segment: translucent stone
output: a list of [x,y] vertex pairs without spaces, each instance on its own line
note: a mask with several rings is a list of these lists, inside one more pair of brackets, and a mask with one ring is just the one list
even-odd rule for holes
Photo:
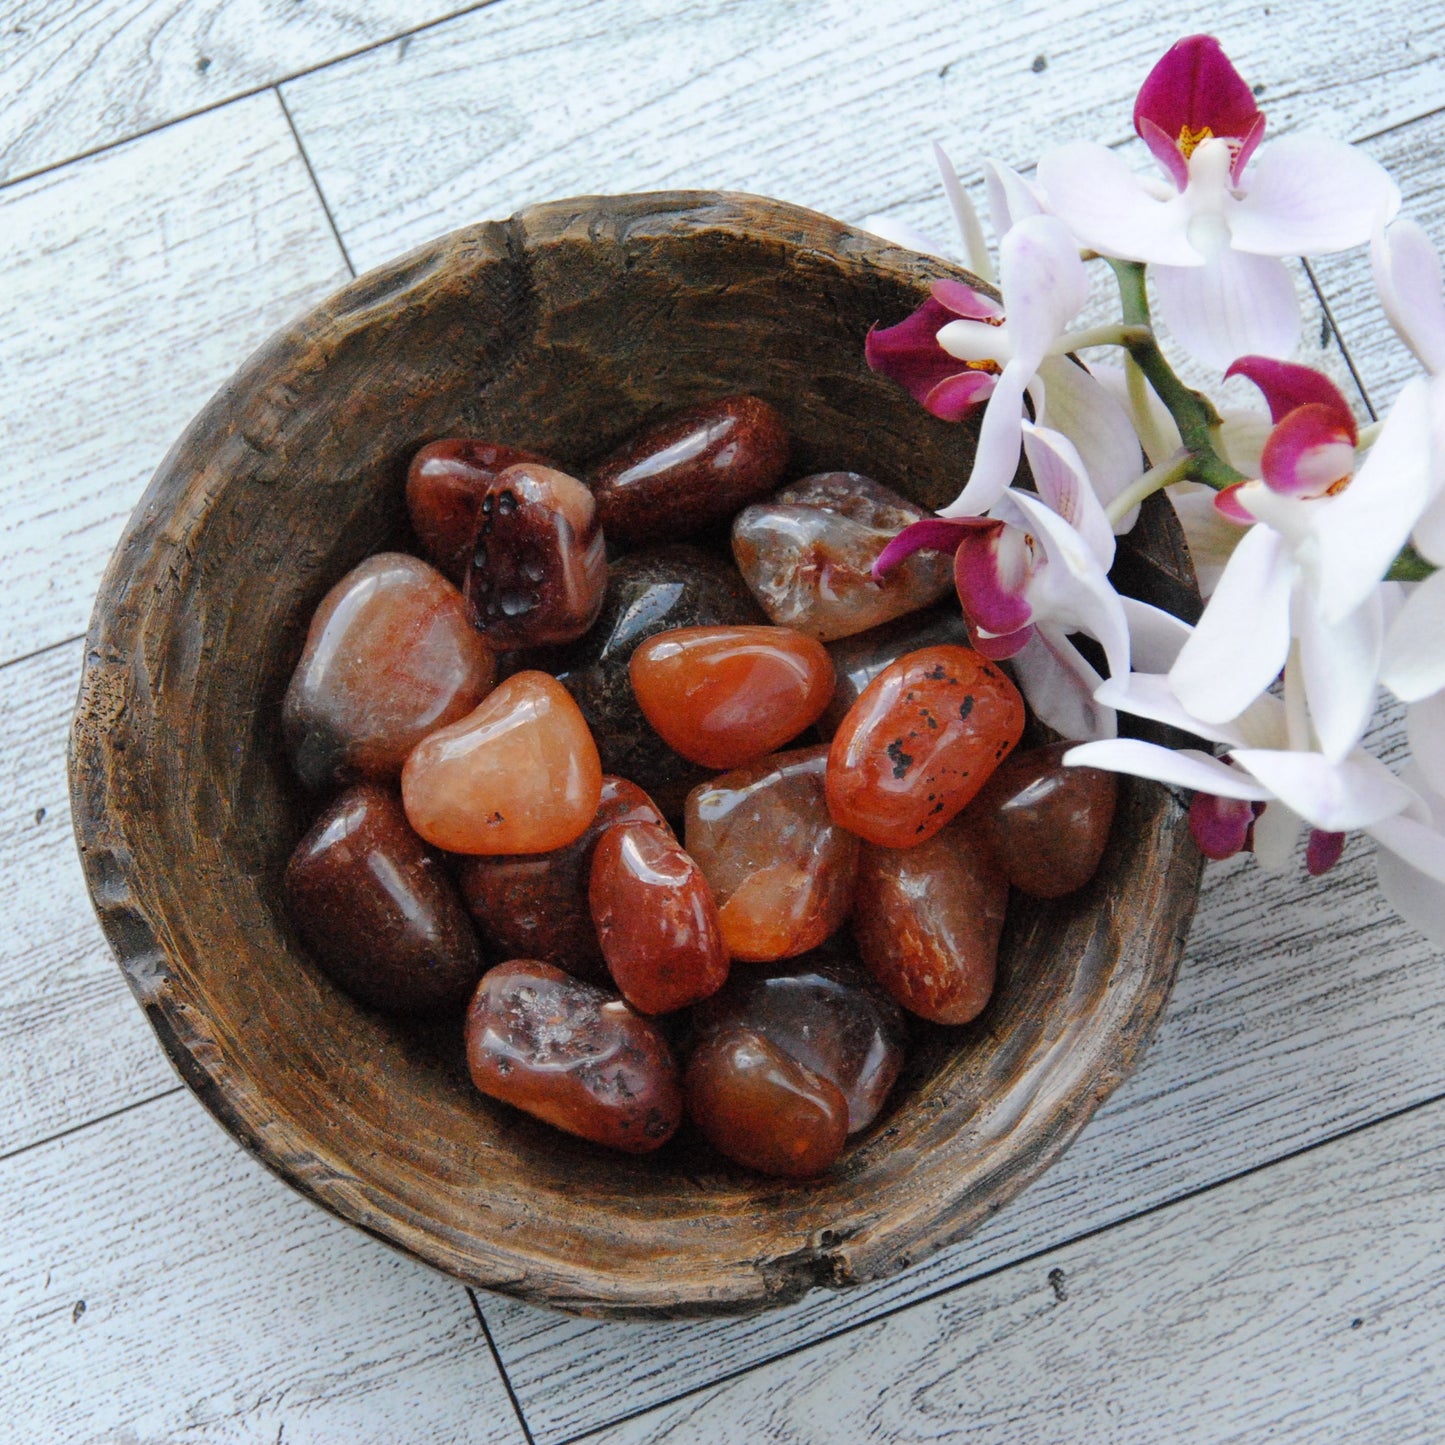
[[732,958],[758,962],[796,956],[817,947],[843,924],[850,908],[857,864],[858,840],[831,821],[824,794],[825,748],[809,748],[775,755],[701,785],[688,796],[684,842],[710,884],[720,912],[724,939]]
[[312,955],[335,982],[359,1000],[390,1013],[422,1013],[463,1005],[483,967],[472,925],[441,863],[408,826],[399,798],[389,788],[361,783],[346,790],[327,806],[291,855],[283,881],[290,917]]
[[707,998],[726,983],[729,963],[715,904],[702,872],[665,827],[648,823],[630,823],[607,828],[597,844],[590,874],[590,902],[597,935],[612,978],[625,1000],[644,1014],[665,1014]]
[[745,394],[695,406],[639,433],[591,470],[590,479],[604,530],[613,541],[628,545],[685,537],[731,517],[745,503],[772,490],[784,474],[789,450],[788,434],[779,413],[759,399]]
[[882,847],[904,848],[927,840],[968,804],[1020,738],[1026,716],[1021,695],[999,668],[969,648],[941,645],[908,654],[882,671],[852,707],[834,737],[828,759],[827,796],[831,817],[841,826]]
[[532,855],[471,856],[461,861],[457,871],[462,893],[483,941],[493,955],[502,958],[533,958],[551,963],[574,975],[602,984],[610,981],[593,922],[588,895],[589,878],[594,849],[605,830],[619,823],[638,822],[667,826],[657,807],[642,789],[622,778],[603,775],[599,806],[590,824],[575,841],[559,849]]
[[1117,800],[1117,775],[1103,770],[1063,766],[1062,757],[1074,743],[1064,742],[1010,754],[969,809],[1011,884],[1040,899],[1059,897],[1081,888],[1095,875],[1107,843]]
[[579,481],[562,472],[534,463],[521,463],[503,470],[482,492],[478,525],[464,589],[473,620],[495,647],[504,650],[567,642],[581,636],[592,624],[601,608],[607,579],[605,545],[592,494]]
[[402,775],[403,799],[410,824],[427,841],[452,852],[476,854],[545,853],[577,840],[596,814],[601,794],[601,770],[595,745],[577,706],[563,687],[547,674],[528,670],[504,680],[470,715],[426,738],[409,756]]
[[757,759],[796,737],[820,716],[832,694],[834,679],[831,661],[819,642],[788,629],[762,626],[684,628],[657,635],[635,649],[629,666],[633,691],[648,722],[675,752],[709,768],[732,768]]
[[488,487],[506,468],[526,461],[548,466],[544,459],[524,450],[475,439],[452,438],[435,441],[422,448],[412,460],[407,474],[406,499],[411,525],[429,560],[460,588],[472,556],[482,501]]
[[399,553],[380,553],[359,564],[328,592],[313,617],[302,654],[283,703],[283,731],[292,766],[305,785],[318,790],[338,781],[358,779],[389,780],[396,778],[413,747],[430,733],[466,715],[488,694],[496,678],[496,657],[469,623],[462,597],[447,579],[424,561]]
[[968,814],[919,845],[899,850],[864,845],[860,863],[852,930],[862,959],[875,980],[904,1008],[937,1024],[963,1024],[975,1018],[987,1004],[994,985],[998,945],[1007,909],[1008,884]]
[[693,1051],[684,1077],[688,1115],[719,1152],[752,1170],[789,1178],[810,1178],[825,1172],[841,1153],[848,1131],[847,1101],[835,1085],[792,1058],[756,1032],[737,1029],[706,1040]]
[[648,1153],[667,1141],[681,1120],[682,1098],[679,1074],[668,1044],[656,1026],[619,999],[548,964],[532,960],[514,960],[490,969],[482,978],[468,1012],[465,1031],[468,1066],[474,1084],[483,1093],[513,1105],[565,1131],[631,1153]]
[[870,569],[890,539],[927,513],[895,492],[858,473],[830,472],[805,478],[739,513],[732,527],[733,553],[744,579],[773,621],[825,641],[861,632],[938,601],[952,586],[952,561],[946,554],[921,550],[891,571],[881,583],[873,580]]
[[792,1058],[837,1086],[847,1101],[849,1134],[865,1128],[878,1114],[903,1065],[908,1031],[901,1013],[891,999],[879,993],[863,969],[840,951],[828,948],[785,963],[735,970],[725,988],[693,1010],[697,1038],[707,1039],[739,1029],[753,1030]]

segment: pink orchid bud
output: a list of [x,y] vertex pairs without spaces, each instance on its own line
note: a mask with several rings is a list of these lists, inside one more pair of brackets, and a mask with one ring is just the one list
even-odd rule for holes
[[1225,860],[1250,847],[1254,819],[1263,809],[1263,804],[1197,792],[1190,803],[1189,826],[1194,839],[1206,857],[1216,861]]
[[1306,852],[1306,867],[1311,876],[1321,876],[1331,870],[1339,860],[1343,852],[1346,836],[1344,832],[1328,832],[1314,827],[1309,834]]
[[1205,140],[1217,138],[1227,141],[1231,156],[1230,175],[1235,183],[1264,133],[1265,117],[1255,104],[1253,92],[1223,53],[1217,38],[1197,34],[1177,42],[1156,64],[1138,92],[1134,112],[1135,129],[1182,192],[1188,183],[1188,162],[1195,149]]

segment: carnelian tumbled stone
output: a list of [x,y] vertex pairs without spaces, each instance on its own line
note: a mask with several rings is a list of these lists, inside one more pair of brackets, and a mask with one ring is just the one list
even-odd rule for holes
[[899,1005],[932,1022],[953,1025],[969,1022],[983,1010],[994,987],[997,952],[1008,903],[1008,884],[968,813],[923,843],[899,850],[863,845],[852,926],[859,953],[872,976]]
[[566,845],[581,835],[596,814],[601,794],[601,770],[597,750],[583,717],[565,688],[545,672],[526,671],[514,675],[496,688],[469,716],[430,735],[410,754],[402,774],[403,801],[412,827],[430,843],[453,852],[473,854],[543,853]]
[[573,975],[601,983],[609,977],[591,914],[588,893],[593,851],[604,832],[614,825],[632,822],[652,823],[671,832],[658,808],[642,789],[626,779],[603,775],[598,809],[581,836],[559,849],[532,855],[471,856],[461,861],[457,874],[462,893],[483,941],[495,957],[533,958],[554,964]]
[[1012,682],[991,662],[965,646],[937,645],[907,655],[885,669],[865,690],[838,728],[829,753],[826,782],[828,807],[835,822],[881,847],[904,848],[927,840],[970,802],[1021,736],[1025,719],[1023,700]]
[[509,467],[525,461],[548,465],[543,459],[525,450],[475,439],[449,438],[429,443],[416,454],[409,467],[406,486],[406,502],[412,526],[430,561],[452,581],[461,587],[472,555],[484,494],[496,477]]
[[733,958],[759,962],[794,956],[815,948],[843,924],[851,904],[858,854],[858,840],[831,820],[823,790],[827,749],[820,747],[778,754],[724,775],[692,791],[686,805],[685,844],[707,878],[719,906],[724,939]]
[[462,597],[447,579],[422,560],[399,553],[380,553],[359,564],[328,592],[311,620],[304,651],[289,684],[283,706],[283,731],[292,764],[301,780],[311,789],[353,779],[391,780],[397,776],[412,749],[425,735],[466,715],[487,695],[496,677],[496,658],[468,621]]
[[597,844],[592,863],[589,896],[598,939],[612,977],[626,1001],[645,1014],[663,1014],[696,1002],[716,992],[727,979],[729,962],[714,900],[700,869],[665,828],[644,822],[609,827]]
[[790,1178],[811,1178],[826,1171],[840,1154],[846,1140],[848,1121],[847,1100],[836,1086],[752,1030],[733,1030],[701,1043],[691,1056],[684,1079],[688,1114],[707,1138],[723,1155],[760,1172]]
[[1051,899],[1075,891],[1089,881],[1097,869],[1107,842],[1117,799],[1117,774],[1097,769],[1065,766],[1061,758],[1075,744],[1064,742],[1013,753],[998,769],[970,809],[1010,883],[1033,896]]
[[514,959],[485,973],[469,1008],[465,1032],[468,1069],[479,1091],[515,1106],[567,1132],[632,1153],[652,1152],[670,1137],[682,1118],[680,1077],[668,1044],[656,1026],[621,1000],[544,962]]
[[710,768],[735,768],[773,751],[812,724],[824,712],[833,691],[834,675],[830,658],[820,643],[790,629],[760,626],[682,628],[659,634],[645,642],[631,655],[630,672],[633,691],[649,723],[676,753]]

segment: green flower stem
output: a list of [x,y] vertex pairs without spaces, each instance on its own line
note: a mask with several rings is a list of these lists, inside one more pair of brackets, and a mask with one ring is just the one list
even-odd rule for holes
[[1407,543],[1401,551],[1385,575],[1385,580],[1410,582],[1423,580],[1433,574],[1438,568],[1421,556],[1413,546]]

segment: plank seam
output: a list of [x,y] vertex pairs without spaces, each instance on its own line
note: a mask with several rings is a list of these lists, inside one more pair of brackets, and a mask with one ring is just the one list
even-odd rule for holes
[[830,1342],[1018,1268],[1030,1265],[1057,1251],[1084,1243],[1111,1231],[1197,1199],[1259,1173],[1334,1144],[1382,1124],[1390,1123],[1445,1102],[1445,1091],[1301,1146],[1294,1150],[1066,1238],[892,1306],[728,1372],[706,1382],[556,1441],[553,1445],[577,1445],[633,1420],[638,1419]]
[[85,640],[86,634],[82,633],[45,644],[31,651],[6,660],[0,664],[0,670],[35,660],[49,653]]
[[526,1441],[526,1445],[536,1445],[534,1437],[484,1315],[476,1291],[468,1285],[466,1291],[501,1379]]
[[310,159],[303,140],[278,84],[272,88],[297,147],[300,156],[346,267],[353,280],[358,275],[341,234],[329,202],[325,195]]
[[127,1104],[36,1140],[28,1142],[0,1155],[0,1164],[31,1151],[48,1145],[92,1127],[172,1096],[185,1090],[185,1084],[176,1084],[170,1088]]
[[1312,289],[1322,308],[1334,340],[1359,391],[1372,422],[1378,420],[1378,415],[1362,375],[1357,367],[1348,344],[1335,318],[1333,311],[1317,277],[1315,270],[1308,258],[1300,257],[1301,261]]

